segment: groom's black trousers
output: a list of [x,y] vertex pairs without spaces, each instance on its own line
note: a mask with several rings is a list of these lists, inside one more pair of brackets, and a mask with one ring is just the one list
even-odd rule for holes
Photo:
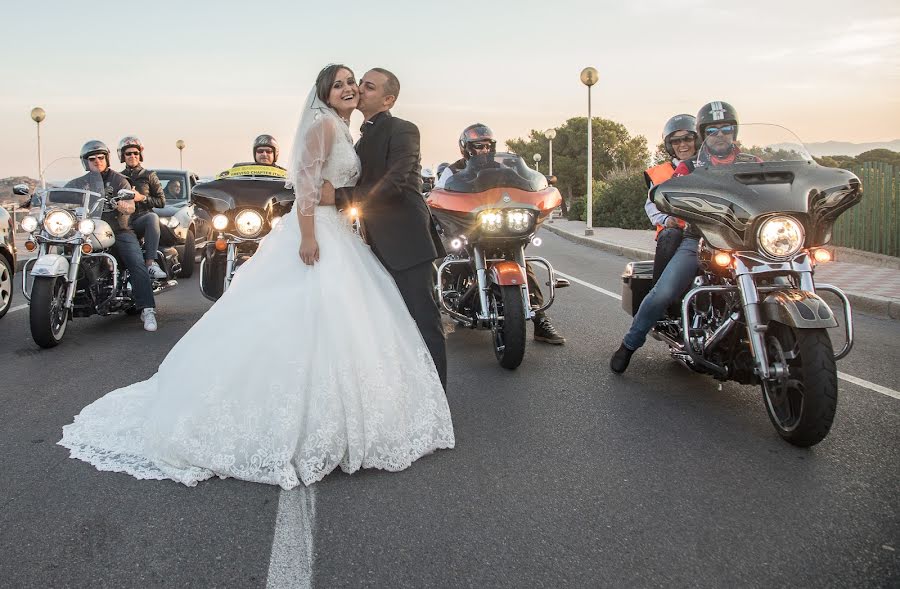
[[424,340],[430,352],[445,392],[447,381],[447,367],[445,337],[443,333],[441,315],[433,297],[433,266],[431,262],[427,262],[402,270],[388,269],[394,279],[409,311],[415,321]]

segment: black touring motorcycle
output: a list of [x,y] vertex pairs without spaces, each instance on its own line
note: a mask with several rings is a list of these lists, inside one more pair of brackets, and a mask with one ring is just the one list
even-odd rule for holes
[[[837,361],[848,354],[853,344],[852,314],[848,298],[835,286],[814,283],[815,265],[831,260],[829,252],[821,247],[829,242],[836,217],[860,201],[863,189],[858,178],[848,171],[818,166],[797,137],[784,128],[770,125],[740,125],[740,136],[743,156],[734,163],[718,165],[706,143],[701,149],[695,170],[689,175],[672,179],[652,189],[651,195],[660,210],[689,222],[702,236],[699,253],[700,269],[691,289],[655,326],[650,335],[668,344],[672,356],[694,370],[720,379],[761,386],[765,407],[774,427],[783,439],[796,446],[809,447],[823,440],[831,428],[837,405]],[[652,285],[653,261],[629,263],[623,275],[623,308],[633,316]],[[822,291],[833,293],[841,302],[845,337],[842,348],[835,354],[828,330],[840,325],[826,302],[817,294]]]
[[212,217],[213,239],[203,250],[200,266],[200,287],[203,295],[213,301],[218,300],[229,286],[237,269],[255,253],[261,241],[277,224],[293,205],[294,191],[285,187],[285,173],[283,169],[272,166],[254,165],[238,165],[224,172],[214,181],[199,184],[194,187],[191,194],[193,203],[205,210]]

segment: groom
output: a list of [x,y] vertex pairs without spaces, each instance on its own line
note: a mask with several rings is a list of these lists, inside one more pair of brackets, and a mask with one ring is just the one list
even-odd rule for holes
[[440,313],[433,297],[434,284],[432,261],[446,255],[421,194],[422,182],[420,172],[420,136],[418,128],[412,123],[392,116],[390,111],[399,96],[400,82],[394,74],[382,68],[373,68],[360,79],[358,109],[366,117],[356,149],[362,166],[361,178],[355,187],[339,188],[336,192],[336,206],[340,209],[352,204],[358,208],[366,237],[375,254],[393,277],[411,315],[416,322],[431,355],[445,391],[447,376],[445,343]]

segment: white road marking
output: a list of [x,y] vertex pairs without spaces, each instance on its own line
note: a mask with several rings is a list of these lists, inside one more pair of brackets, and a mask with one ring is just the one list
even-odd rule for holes
[[880,393],[893,398],[900,400],[900,392],[868,381],[845,373],[839,371],[837,374],[838,378],[857,385]]
[[555,273],[573,282],[575,282],[591,289],[621,301],[622,297],[620,295],[602,288],[593,284],[587,282],[575,277],[556,270]]
[[27,308],[30,305],[26,304],[23,304],[18,306],[10,308],[7,312],[7,314],[10,313]]
[[280,490],[279,501],[266,585],[267,589],[295,588],[302,589],[309,589],[311,584],[313,557],[313,526],[315,514],[315,501],[313,489],[302,485],[290,491]]
[[[900,392],[842,372],[837,373],[838,378],[881,394],[900,400]],[[621,301],[622,296],[595,285],[559,271],[557,269],[556,274],[598,292]]]

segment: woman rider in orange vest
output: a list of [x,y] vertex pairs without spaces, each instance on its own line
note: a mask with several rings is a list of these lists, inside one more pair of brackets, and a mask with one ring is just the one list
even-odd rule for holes
[[[686,114],[679,114],[670,118],[664,126],[663,141],[666,151],[672,159],[647,169],[644,174],[648,189],[666,181],[674,175],[676,167],[683,161],[690,163],[697,153],[699,146],[699,140],[696,130],[696,117]],[[683,229],[685,225],[683,221],[660,212],[652,201],[648,199],[645,203],[645,210],[650,220],[656,227],[656,238],[657,244],[654,259],[653,284],[657,281],[665,267],[679,246],[683,236]]]

